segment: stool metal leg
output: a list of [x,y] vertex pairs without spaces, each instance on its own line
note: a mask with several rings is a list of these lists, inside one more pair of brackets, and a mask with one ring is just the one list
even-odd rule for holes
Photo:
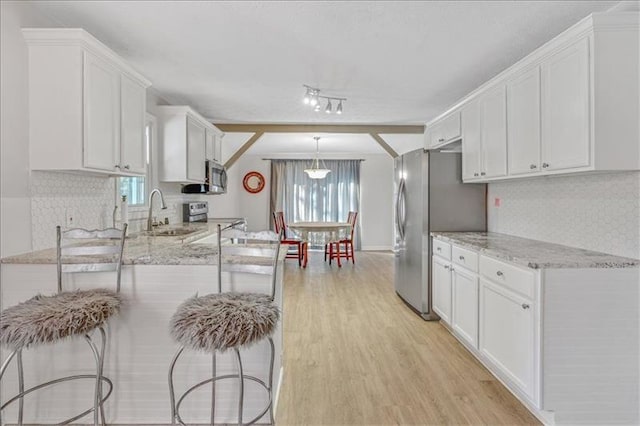
[[[5,360],[0,368],[0,380],[1,380],[3,376],[11,361],[14,357],[19,351],[20,350],[13,350],[8,356]],[[0,410],[0,424],[2,424],[2,410]]]
[[173,358],[172,363],[171,361],[168,377],[170,395],[171,409],[171,424],[175,426],[176,416],[176,410],[175,393],[173,379],[173,374],[176,363],[180,355],[181,355],[185,348],[183,345],[177,351]]
[[273,412],[273,396],[272,392],[273,386],[273,374],[275,355],[275,346],[272,338],[268,336],[269,345],[270,343],[271,355],[270,362],[268,383],[269,403],[269,410],[270,424],[274,426],[275,422]]
[[244,394],[244,378],[242,362],[240,352],[236,347],[235,351],[237,360],[238,372],[239,387],[238,418],[238,426],[242,425],[243,406]]
[[[215,411],[216,385],[216,381],[212,381],[212,387],[211,412],[211,416],[210,420],[211,422],[211,426],[214,426]],[[215,350],[212,355],[212,378],[215,378],[217,373],[216,362],[216,355]]]
[[[17,353],[18,380],[19,386],[19,394],[22,395],[24,394],[24,373],[22,355],[22,348]],[[19,397],[18,421],[18,425],[23,426],[24,402],[24,396]]]
[[[100,413],[102,406],[101,402],[102,370],[102,359],[101,355],[91,337],[87,334],[85,335],[85,339],[89,345],[93,353],[96,364],[96,377],[94,395],[94,405],[93,409],[94,419],[94,425],[97,426],[100,424]],[[103,346],[101,350],[103,356],[104,354],[104,330],[100,327],[103,337]]]

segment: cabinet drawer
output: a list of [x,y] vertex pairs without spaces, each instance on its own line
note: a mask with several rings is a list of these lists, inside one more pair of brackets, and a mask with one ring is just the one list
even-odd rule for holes
[[513,291],[534,300],[535,273],[533,270],[521,268],[484,256],[480,256],[479,266],[480,274],[494,282],[500,284]]
[[450,244],[434,238],[432,244],[433,255],[434,254],[448,260],[451,260],[451,246]]
[[451,249],[451,258],[453,262],[470,270],[474,272],[478,272],[478,255],[476,252],[453,245]]

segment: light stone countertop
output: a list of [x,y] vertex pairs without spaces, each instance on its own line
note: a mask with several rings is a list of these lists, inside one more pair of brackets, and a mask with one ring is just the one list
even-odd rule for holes
[[[216,235],[218,222],[225,226],[228,222],[213,221],[215,222],[185,224],[181,226],[173,226],[161,227],[155,231],[133,234],[126,238],[122,264],[129,265],[217,265],[217,245],[209,242],[204,244],[195,242],[204,238]],[[53,264],[57,262],[55,248],[51,248],[8,257],[1,259],[1,263],[8,264]],[[228,263],[265,265],[270,264],[270,259],[263,257],[228,255],[223,255],[223,262]],[[79,263],[109,261],[108,257],[100,256],[73,257],[73,261]],[[188,229],[194,231],[188,234],[171,236],[157,236],[156,233],[175,229]],[[287,254],[284,246],[281,250],[281,257]],[[251,247],[260,247],[260,244],[250,244]]]
[[449,242],[458,246],[477,251],[483,254],[534,269],[583,268],[639,268],[640,260],[550,243],[497,233],[485,232],[431,232],[433,237]]

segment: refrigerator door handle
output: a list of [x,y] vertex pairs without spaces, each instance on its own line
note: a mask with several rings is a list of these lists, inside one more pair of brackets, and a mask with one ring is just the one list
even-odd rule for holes
[[396,202],[396,227],[401,240],[404,240],[404,234],[401,222],[401,212],[400,214],[401,206],[401,199],[402,197],[404,180],[402,178],[399,183],[398,188]]
[[404,178],[402,181],[401,192],[401,223],[400,221],[401,229],[401,233],[404,241],[406,226],[406,195],[405,188],[406,186]]

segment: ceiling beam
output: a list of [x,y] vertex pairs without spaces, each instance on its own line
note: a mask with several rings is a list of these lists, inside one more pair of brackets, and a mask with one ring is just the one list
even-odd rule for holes
[[225,168],[230,168],[249,148],[263,136],[264,132],[258,131],[233,154],[224,164]]
[[377,133],[368,133],[392,158],[398,157],[398,153]]
[[316,124],[234,124],[236,123],[221,124],[215,123],[215,126],[224,132],[289,133],[333,133],[356,134],[424,134],[424,125],[338,125]]

